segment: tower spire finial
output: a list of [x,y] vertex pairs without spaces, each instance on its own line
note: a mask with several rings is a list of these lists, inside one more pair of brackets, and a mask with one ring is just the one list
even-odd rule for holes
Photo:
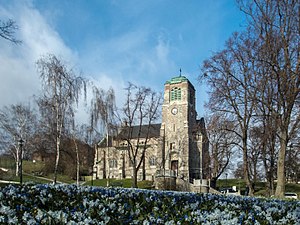
[[181,71],[182,73],[181,67],[179,71],[180,71],[180,78],[181,76]]

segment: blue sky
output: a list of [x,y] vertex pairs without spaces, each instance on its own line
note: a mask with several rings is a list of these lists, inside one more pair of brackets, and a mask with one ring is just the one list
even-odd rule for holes
[[245,19],[235,4],[234,0],[191,0],[187,1],[179,0],[37,0],[0,0],[0,19],[10,18],[16,21],[19,27],[16,36],[24,42],[20,45],[14,45],[0,38],[0,107],[30,100],[33,94],[38,94],[40,85],[35,63],[41,56],[50,53],[55,54],[64,59],[67,64],[93,81],[100,87],[106,89],[111,86],[115,89],[117,97],[117,104],[121,107],[124,97],[124,88],[129,81],[139,85],[145,85],[162,92],[165,81],[180,74],[178,69],[182,68],[182,75],[186,76],[195,86],[197,93],[197,107],[199,116],[204,116],[204,102],[207,98],[205,86],[197,83],[197,77],[200,73],[200,68],[203,61],[211,56],[213,52],[221,50],[225,42],[233,32],[244,29]]

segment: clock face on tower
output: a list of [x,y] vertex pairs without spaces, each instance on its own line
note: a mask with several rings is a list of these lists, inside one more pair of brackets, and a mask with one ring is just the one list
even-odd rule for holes
[[172,107],[171,113],[174,115],[176,115],[178,111],[178,110],[175,106],[173,109]]

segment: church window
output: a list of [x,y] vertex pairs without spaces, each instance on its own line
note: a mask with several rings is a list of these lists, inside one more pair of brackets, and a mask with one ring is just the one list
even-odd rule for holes
[[177,100],[181,100],[181,88],[175,87],[171,89],[171,101]]
[[112,168],[117,168],[117,160],[115,159],[111,159],[109,162],[109,167]]
[[150,156],[149,162],[150,167],[151,166],[155,166],[156,164],[156,158],[152,156],[151,158]]
[[171,142],[173,143],[170,143],[170,150],[176,149],[175,148],[175,142]]

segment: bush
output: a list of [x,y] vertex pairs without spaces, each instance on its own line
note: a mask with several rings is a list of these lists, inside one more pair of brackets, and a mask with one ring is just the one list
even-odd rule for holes
[[295,224],[300,220],[299,216],[300,206],[299,201],[286,201],[274,199],[272,200],[246,197],[230,196],[163,191],[155,191],[136,189],[112,188],[99,188],[83,186],[69,185],[31,185],[15,186],[11,185],[1,189],[0,196],[0,224],[115,224],[167,224],[171,225],[180,224]]

